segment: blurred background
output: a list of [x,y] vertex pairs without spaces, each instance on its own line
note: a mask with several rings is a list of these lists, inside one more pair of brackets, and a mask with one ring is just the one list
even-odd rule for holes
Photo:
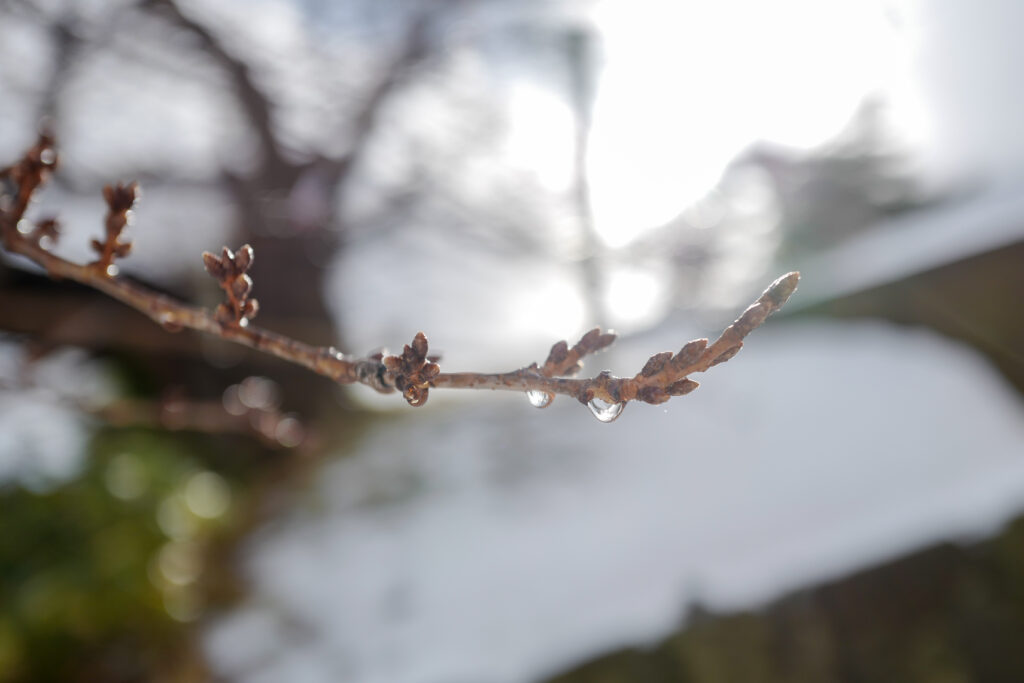
[[719,332],[780,273],[799,268],[804,276],[794,299],[694,394],[660,406],[632,405],[610,426],[564,397],[538,411],[522,395],[435,391],[422,410],[362,387],[346,388],[259,354],[187,333],[170,334],[127,307],[3,253],[0,263],[0,680],[495,683],[546,681],[1024,681],[1024,248],[1023,5],[1012,0],[721,0],[217,0],[0,0],[0,164],[16,161],[44,121],[57,133],[63,166],[29,213],[61,218],[57,254],[83,262],[103,223],[102,184],[139,179],[143,190],[122,272],[181,298],[213,307],[220,291],[202,269],[200,252],[252,243],[260,326],[358,354],[399,347],[423,329],[446,370],[507,371],[544,359],[551,344],[600,324],[621,334],[612,350],[587,360],[586,373],[634,374],[650,354]]

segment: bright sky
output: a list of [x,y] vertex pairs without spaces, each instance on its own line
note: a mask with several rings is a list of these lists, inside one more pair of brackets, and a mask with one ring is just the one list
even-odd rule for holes
[[[588,18],[595,30],[601,68],[597,79],[589,153],[589,176],[596,229],[610,251],[627,245],[647,230],[665,224],[714,187],[727,164],[758,139],[807,150],[828,140],[847,124],[866,95],[899,90],[897,78],[904,74],[906,41],[889,22],[881,0],[702,0],[605,0],[596,4]],[[532,174],[547,190],[565,197],[573,178],[574,119],[563,74],[531,72],[533,64],[513,73],[506,91],[509,116],[502,161]],[[507,288],[509,302],[500,319],[510,330],[545,338],[570,336],[594,322],[581,319],[581,279],[571,268],[529,277],[530,287]],[[604,274],[606,323],[625,333],[657,323],[671,304],[671,276],[654,270],[652,264],[612,263]],[[756,271],[749,254],[730,253],[721,262],[745,273]],[[473,309],[468,302],[452,307],[450,296],[470,292],[465,288],[425,297],[444,303],[444,311]],[[344,267],[359,282],[371,282],[376,276],[354,263]],[[737,295],[735,278],[715,285],[722,291],[716,302]],[[479,314],[466,314],[466,331],[479,328]],[[456,324],[438,317],[433,327],[452,330]],[[485,276],[497,278],[500,270],[496,265]]]
[[[599,79],[591,139],[589,168],[595,216],[599,233],[610,247],[623,246],[647,229],[665,223],[714,186],[728,162],[755,140],[771,141],[797,148],[812,148],[836,134],[849,119],[864,96],[891,84],[898,48],[879,0],[735,0],[676,2],[606,0],[597,6],[592,18],[603,41],[604,68]],[[541,180],[556,188],[565,182],[571,157],[572,119],[566,105],[539,88],[524,86],[514,90],[512,119],[516,128],[510,146],[516,161],[532,159]]]

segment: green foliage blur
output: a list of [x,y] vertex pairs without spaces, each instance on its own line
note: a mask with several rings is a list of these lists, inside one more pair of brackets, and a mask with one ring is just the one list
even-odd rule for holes
[[118,680],[151,679],[154,672],[180,666],[180,656],[190,637],[184,625],[200,617],[209,602],[218,598],[216,575],[223,568],[208,566],[214,551],[236,525],[240,472],[214,472],[209,463],[216,461],[213,439],[146,430],[104,429],[93,436],[82,475],[48,492],[33,492],[16,486],[0,489],[0,667],[0,681],[31,680]]

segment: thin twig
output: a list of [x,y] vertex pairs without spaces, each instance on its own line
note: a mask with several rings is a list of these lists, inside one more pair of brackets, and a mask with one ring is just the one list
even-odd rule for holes
[[[254,437],[273,448],[295,448],[309,442],[308,428],[293,415],[280,412],[275,405],[250,407],[238,400],[240,385],[233,385],[227,389],[223,400],[204,400],[188,399],[171,391],[159,400],[120,398],[98,403],[58,393],[52,399],[81,413],[97,418],[114,427],[154,427],[174,431],[187,431],[213,435],[218,434],[235,434]],[[33,383],[24,381],[13,383],[0,379],[0,392],[14,392],[37,387]],[[262,378],[248,378],[254,380],[268,382]],[[234,396],[229,404],[228,395]]]
[[203,261],[229,297],[215,312],[190,306],[117,276],[111,262],[128,249],[119,247],[118,235],[134,199],[135,187],[120,185],[104,191],[110,208],[107,223],[107,242],[98,244],[101,260],[82,266],[52,254],[37,236],[43,228],[52,241],[57,233],[47,225],[23,231],[19,228],[32,195],[56,167],[57,158],[52,137],[44,134],[16,165],[0,170],[0,179],[14,182],[13,198],[0,197],[0,237],[6,250],[21,255],[43,267],[52,278],[73,280],[94,288],[142,312],[172,332],[187,328],[242,344],[305,367],[342,384],[362,383],[386,394],[398,389],[412,406],[424,405],[430,388],[488,389],[537,392],[570,396],[585,404],[597,399],[613,404],[635,401],[657,404],[692,391],[699,385],[687,376],[731,359],[742,348],[744,338],[784,304],[797,287],[800,274],[792,272],[777,279],[713,344],[704,339],[687,342],[678,353],[665,352],[653,355],[635,377],[614,377],[605,371],[590,379],[571,378],[580,369],[582,358],[610,345],[616,336],[594,328],[571,348],[564,340],[555,344],[542,367],[535,363],[513,372],[496,374],[474,373],[443,373],[428,352],[427,338],[421,331],[398,357],[381,354],[363,358],[344,355],[334,348],[310,345],[250,324],[258,307],[249,297],[253,283],[245,273],[253,259],[252,248],[244,246],[234,253],[225,248],[220,257],[207,253]]

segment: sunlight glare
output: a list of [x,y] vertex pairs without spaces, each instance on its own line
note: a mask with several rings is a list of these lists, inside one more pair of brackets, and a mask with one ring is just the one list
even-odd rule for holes
[[530,286],[518,288],[511,293],[507,315],[509,327],[526,335],[546,339],[555,339],[575,334],[585,323],[583,316],[583,306],[578,283],[563,271],[523,265],[524,274]]
[[509,102],[509,128],[505,142],[505,152],[508,163],[514,167],[531,170],[544,188],[552,192],[564,191],[571,186],[575,136],[573,115],[569,105],[554,93],[534,84],[526,82],[517,82],[510,85]]
[[630,329],[652,324],[662,317],[668,304],[666,284],[671,280],[650,269],[629,268],[613,270],[609,275],[606,303],[612,323],[617,327]]
[[800,149],[812,148],[835,135],[850,118],[860,101],[880,84],[892,42],[878,3],[849,0],[789,0],[765,4],[752,0],[726,0],[721,2],[629,3],[607,0],[595,10],[594,20],[604,40],[606,67],[600,75],[590,145],[589,166],[597,231],[608,246],[615,248],[629,243],[649,229],[665,223],[714,187],[728,163],[753,142],[761,139]]

